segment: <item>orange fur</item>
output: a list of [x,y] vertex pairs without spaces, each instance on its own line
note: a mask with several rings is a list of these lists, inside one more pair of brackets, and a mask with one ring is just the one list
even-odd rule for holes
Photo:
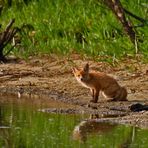
[[81,69],[73,68],[73,72],[75,77],[79,83],[80,83],[85,87],[89,88],[91,90],[93,99],[90,101],[96,103],[98,100],[99,95],[100,91],[102,91],[105,97],[110,98],[115,101],[126,101],[127,99],[127,92],[125,88],[120,86],[114,78],[106,74],[101,72],[97,72],[89,71],[89,66],[87,63],[83,69]]

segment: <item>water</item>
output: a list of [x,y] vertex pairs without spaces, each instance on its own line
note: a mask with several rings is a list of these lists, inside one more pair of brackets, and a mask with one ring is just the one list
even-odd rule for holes
[[[116,125],[105,123],[99,123],[94,120],[86,120],[90,115],[75,115],[55,114],[51,114],[43,112],[39,112],[38,109],[46,106],[47,102],[43,103],[44,99],[43,98],[39,99],[35,98],[31,99],[30,98],[20,99],[10,96],[6,98],[0,95],[0,100],[7,100],[5,101],[1,101],[0,106],[0,147],[5,148],[10,148],[8,147],[17,148],[80,148],[113,148],[121,148],[125,147],[136,148],[148,148],[148,130],[144,130],[130,126]],[[53,106],[53,101],[50,105],[48,102],[49,106]]]

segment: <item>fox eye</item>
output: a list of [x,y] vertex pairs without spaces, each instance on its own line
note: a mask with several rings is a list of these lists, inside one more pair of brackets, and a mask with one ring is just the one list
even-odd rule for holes
[[80,77],[80,73],[79,75],[76,76]]

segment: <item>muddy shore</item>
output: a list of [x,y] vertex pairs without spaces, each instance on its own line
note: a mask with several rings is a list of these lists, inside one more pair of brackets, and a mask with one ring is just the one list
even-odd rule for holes
[[[113,65],[103,62],[95,62],[89,59],[83,59],[77,55],[72,56],[67,58],[61,58],[54,56],[50,57],[48,56],[44,56],[36,58],[31,56],[28,61],[20,60],[15,61],[5,64],[0,64],[0,93],[4,95],[7,94],[12,94],[16,96],[21,99],[21,96],[25,96],[29,97],[36,96],[40,96],[40,99],[45,98],[41,101],[47,102],[47,106],[46,108],[39,110],[41,111],[53,113],[69,113],[67,114],[80,113],[93,114],[98,116],[98,120],[102,120],[124,124],[128,124],[133,125],[144,128],[148,128],[148,111],[132,112],[129,109],[130,106],[135,103],[148,104],[148,65],[136,60],[126,60],[121,63],[116,63]],[[85,88],[78,84],[73,75],[70,69],[75,66],[83,66],[87,62],[89,62],[90,66],[93,70],[103,71],[112,75],[116,78],[121,85],[126,86],[128,93],[128,101],[118,102],[109,102],[100,95],[99,102],[96,104],[91,104],[89,108],[87,105],[91,97],[89,90]],[[48,107],[49,101],[54,99],[55,105]],[[56,106],[56,101],[58,103],[60,102],[64,105],[60,106]],[[0,102],[4,101],[6,100],[1,99]]]

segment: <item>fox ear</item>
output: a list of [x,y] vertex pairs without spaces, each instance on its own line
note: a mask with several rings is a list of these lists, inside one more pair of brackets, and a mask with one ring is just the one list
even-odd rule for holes
[[78,70],[76,68],[72,68],[72,73],[74,73]]
[[89,64],[87,63],[84,67],[83,69],[85,72],[89,72]]

